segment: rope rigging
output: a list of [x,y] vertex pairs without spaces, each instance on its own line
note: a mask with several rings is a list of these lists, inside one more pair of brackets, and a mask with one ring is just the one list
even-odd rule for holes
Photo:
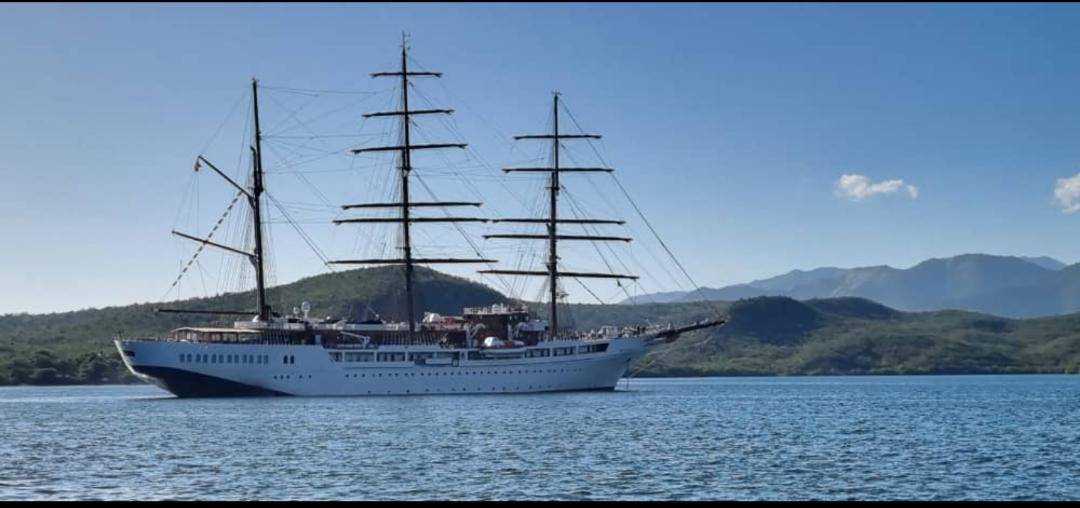
[[[178,275],[165,292],[166,296],[178,284],[192,264],[195,263],[199,255],[204,249],[207,244],[204,242],[199,244],[196,250],[187,263],[183,266]],[[212,239],[214,235],[228,216],[235,205],[244,194],[238,191],[237,193],[228,205],[225,210],[211,229],[206,238],[208,240]],[[205,279],[203,283],[205,289]]]
[[293,226],[294,228],[304,241],[319,258],[323,263],[326,268],[333,272],[335,270],[329,263],[327,258],[303,229],[291,216],[288,211],[270,192],[266,192],[267,196],[283,215],[289,224]]
[[[264,192],[280,215],[276,220],[262,220],[263,224],[288,223],[330,272],[335,269],[313,235],[304,230],[303,224],[322,224],[342,218],[344,211],[311,180],[342,174],[342,179],[362,178],[362,184],[352,186],[336,185],[332,190],[344,191],[354,187],[391,199],[402,190],[402,181],[394,176],[400,155],[393,160],[365,154],[348,156],[347,151],[361,140],[365,144],[404,136],[402,131],[384,128],[352,133],[356,118],[350,109],[362,103],[376,103],[381,97],[390,103],[388,114],[403,107],[399,86],[377,91],[302,88],[261,85],[260,90],[293,95],[292,99],[265,94],[276,107],[277,121],[267,122],[270,127],[261,138],[274,160],[265,170],[265,175],[291,175],[296,181],[281,188],[288,192],[305,191],[315,198],[306,200],[291,194],[279,196]],[[535,191],[524,195],[474,148],[463,145],[464,161],[452,159],[442,152],[431,152],[439,157],[434,164],[423,166],[411,162],[409,178],[420,184],[433,200],[438,201],[436,190],[445,195],[441,179],[456,181],[470,194],[492,205],[477,212],[484,218],[515,216],[508,212],[511,205],[527,212],[526,217],[543,217],[550,210],[544,198],[547,177],[527,174],[520,179]],[[646,244],[638,243],[661,268],[662,274],[641,262],[631,248],[624,255],[608,243],[591,240],[569,247],[568,252],[584,253],[589,250],[587,261],[604,266],[608,274],[641,272],[649,281],[661,282],[657,275],[668,277],[682,290],[681,278],[687,280],[707,307],[710,303],[683,264],[662,238],[615,174],[611,172],[612,180],[664,253],[659,255]],[[524,242],[482,248],[460,224],[452,222],[453,227],[474,255],[484,259],[483,250],[504,254],[518,272],[546,261],[542,243]],[[537,146],[535,156],[527,155],[496,125],[481,115],[469,104],[436,79],[439,87],[504,140],[520,164],[541,164],[551,159],[553,150],[562,150],[562,156],[582,170],[590,166],[577,163],[579,153],[558,141],[550,147]],[[367,236],[364,228],[355,228],[351,251],[364,253],[369,257],[384,257],[403,245],[402,232],[390,223],[384,225],[374,224],[375,231],[389,234]],[[560,184],[559,191],[562,195],[568,222],[579,226],[584,236],[566,236],[570,240],[584,240],[589,236],[602,237],[602,227],[583,222],[591,216],[579,196]],[[229,214],[244,193],[237,193],[212,228],[206,240],[216,235],[243,239],[243,245],[250,246],[254,240],[251,231],[238,222],[225,223],[251,213]],[[640,279],[633,276],[629,285],[616,278],[616,292],[606,300],[585,281],[570,272],[565,275],[572,279],[591,297],[602,305],[622,294],[629,301],[637,301],[644,292]],[[219,269],[219,281],[234,280],[237,286],[250,282],[249,270],[235,258],[227,258]],[[495,284],[519,300],[532,284],[525,278],[492,274]],[[534,300],[540,302],[549,296],[559,307],[568,295],[561,282],[554,288],[544,279]],[[418,229],[416,235],[429,242],[422,245],[431,252],[450,253],[453,247],[441,237]],[[449,115],[435,115],[438,125],[458,141],[466,139],[455,118]],[[202,243],[166,291],[171,292],[194,264],[200,271],[205,291],[206,281],[198,258],[206,244]],[[590,175],[586,174],[589,196],[598,195],[605,206],[619,216],[618,209]],[[564,101],[559,110],[548,112],[548,125],[552,126],[559,111],[565,112],[579,132],[585,132]],[[411,107],[433,102],[411,82],[404,80],[404,85],[418,102]],[[408,123],[416,140],[431,141],[426,127],[410,119]],[[497,186],[506,193],[500,199],[484,200],[485,181]],[[337,114],[351,114],[348,129],[324,127],[334,123]],[[592,154],[605,168],[609,166],[593,141],[586,139]],[[521,227],[530,233],[541,234],[546,227],[541,223],[522,223]],[[395,218],[395,210],[371,210],[371,218]],[[345,105],[324,103],[325,95],[346,95]],[[208,146],[217,139],[228,121],[228,116],[213,134]],[[665,255],[678,269],[673,273],[660,259]],[[245,94],[232,105],[230,116],[236,111]],[[439,207],[443,216],[452,218],[446,207]],[[368,125],[365,116],[358,126],[361,131]],[[272,242],[271,228],[267,228],[266,243]],[[251,132],[250,118],[244,128],[245,135]],[[346,156],[349,163],[333,163]],[[236,167],[242,167],[244,149]],[[337,228],[329,228],[332,240]],[[374,169],[387,169],[391,171],[369,171]],[[598,274],[576,272],[585,276]]]
[[[610,173],[612,179],[616,184],[619,189],[657,241],[693,287],[693,291],[697,293],[705,305],[710,306],[720,314],[723,310],[714,303],[710,304],[710,302],[704,294],[701,286],[696,283],[692,277],[658,233],[622,184],[618,177],[614,173]],[[608,165],[591,140],[586,140],[599,160],[606,166]],[[563,107],[573,123],[581,130],[582,129],[577,120],[564,102]]]

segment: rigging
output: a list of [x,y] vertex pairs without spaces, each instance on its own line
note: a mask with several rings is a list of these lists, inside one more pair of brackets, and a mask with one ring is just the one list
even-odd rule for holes
[[[411,209],[417,205],[410,202],[409,186],[413,151],[450,148],[464,149],[467,145],[463,143],[443,143],[413,144],[411,137],[411,117],[417,115],[452,114],[452,109],[410,109],[409,104],[410,77],[441,77],[441,72],[410,71],[408,67],[408,47],[406,37],[403,33],[401,49],[400,71],[378,72],[371,74],[372,78],[383,77],[399,77],[401,81],[401,110],[368,113],[364,118],[387,117],[400,119],[402,138],[400,145],[359,148],[350,151],[354,154],[381,152],[399,152],[400,190],[399,201],[385,204],[399,209],[399,218],[360,218],[335,220],[334,224],[369,222],[400,222],[402,234],[401,258],[336,260],[331,264],[387,264],[404,266],[408,333],[410,342],[414,339],[416,330],[414,286],[414,264],[447,263],[491,263],[495,260],[483,259],[440,258],[414,258],[411,237],[411,224],[419,222],[451,222],[474,221],[479,219],[450,217],[440,218],[411,218]],[[418,206],[462,206],[460,202],[422,203]],[[369,203],[358,205],[345,205],[342,209],[379,207],[384,204]],[[463,206],[472,206],[472,202]]]

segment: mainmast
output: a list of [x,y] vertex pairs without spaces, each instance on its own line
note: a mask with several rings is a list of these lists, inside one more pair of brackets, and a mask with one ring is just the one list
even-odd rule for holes
[[411,202],[409,190],[409,177],[412,170],[412,150],[458,148],[464,149],[467,145],[460,143],[428,144],[413,144],[411,140],[411,123],[413,115],[452,114],[452,109],[424,109],[414,110],[409,108],[409,95],[410,77],[441,77],[441,73],[412,71],[408,70],[407,41],[403,33],[400,71],[372,73],[372,77],[401,77],[402,110],[364,114],[364,118],[377,117],[401,117],[402,141],[401,146],[362,148],[351,150],[355,154],[373,152],[400,151],[400,164],[401,192],[400,201],[388,203],[371,203],[344,205],[344,209],[398,208],[400,212],[399,218],[388,218],[382,217],[341,219],[332,221],[336,224],[351,223],[375,223],[398,222],[402,223],[402,257],[392,259],[365,259],[329,261],[335,264],[362,264],[403,265],[404,269],[409,336],[410,341],[414,338],[416,323],[415,315],[414,264],[457,263],[494,263],[489,259],[417,258],[413,256],[410,228],[413,223],[456,222],[487,222],[484,218],[464,217],[413,217],[410,209],[420,207],[481,206],[479,202]]
[[413,262],[410,238],[409,207],[409,173],[412,169],[411,162],[410,115],[408,97],[407,45],[403,35],[401,58],[401,74],[403,146],[401,156],[401,209],[403,237],[403,250],[407,311],[410,340],[415,332],[415,300],[413,294]]
[[558,329],[557,306],[558,297],[557,236],[557,201],[559,190],[559,150],[558,101],[559,95],[556,91],[553,95],[553,169],[550,173],[549,184],[550,201],[549,222],[548,228],[549,234],[549,254],[548,263],[550,294],[549,322],[552,336],[556,336]]
[[250,199],[253,212],[253,223],[255,243],[254,250],[254,261],[256,268],[257,300],[259,320],[265,322],[270,320],[271,308],[266,304],[264,266],[264,249],[262,237],[261,204],[261,197],[263,190],[263,173],[261,153],[261,134],[259,118],[257,80],[252,78],[252,88],[254,123],[253,189]]
[[548,241],[549,251],[547,262],[547,271],[495,270],[483,270],[479,273],[518,275],[547,276],[550,294],[549,315],[549,333],[552,340],[558,336],[558,282],[560,277],[593,278],[638,279],[634,275],[576,272],[560,272],[558,266],[558,240],[614,241],[630,242],[631,238],[608,236],[584,235],[558,235],[558,224],[623,224],[623,221],[598,219],[558,219],[558,195],[561,188],[560,173],[613,172],[611,168],[581,167],[564,168],[560,166],[559,155],[561,140],[568,139],[600,139],[601,135],[587,134],[562,134],[559,129],[559,92],[553,92],[553,128],[551,134],[514,136],[514,140],[533,139],[552,140],[552,166],[535,168],[505,168],[503,172],[549,172],[549,213],[547,219],[500,219],[492,222],[533,223],[546,223],[548,235],[511,234],[499,234],[485,235],[485,238],[518,239],[543,239]]

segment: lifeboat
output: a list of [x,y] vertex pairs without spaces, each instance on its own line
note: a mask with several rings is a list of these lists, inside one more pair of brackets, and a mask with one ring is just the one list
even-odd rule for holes
[[519,357],[526,352],[526,347],[524,343],[516,340],[509,340],[505,341],[493,336],[489,336],[484,339],[481,345],[480,350],[484,355],[490,358],[511,357]]

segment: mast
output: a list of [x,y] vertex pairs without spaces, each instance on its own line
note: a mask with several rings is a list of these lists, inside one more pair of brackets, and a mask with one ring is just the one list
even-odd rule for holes
[[400,152],[401,163],[399,167],[401,182],[401,201],[386,203],[370,203],[343,205],[342,209],[398,208],[400,212],[399,218],[372,217],[366,218],[351,218],[334,220],[334,224],[402,222],[402,253],[401,258],[341,260],[329,261],[334,264],[403,265],[404,269],[409,340],[413,341],[416,332],[414,264],[456,263],[495,263],[490,259],[433,258],[414,258],[411,237],[411,224],[416,223],[457,222],[487,222],[484,218],[466,217],[413,217],[410,209],[417,207],[481,206],[479,202],[414,202],[410,200],[409,179],[412,169],[412,150],[456,148],[464,149],[467,145],[463,143],[425,144],[412,144],[411,139],[411,120],[415,115],[442,114],[452,114],[452,109],[426,109],[414,110],[409,107],[409,77],[442,77],[439,72],[408,71],[407,39],[404,33],[402,38],[400,71],[372,73],[372,77],[401,77],[402,110],[364,114],[364,118],[379,117],[401,117],[402,144],[398,146],[377,147],[353,149],[354,154],[391,151]]
[[259,119],[257,81],[253,77],[252,82],[253,112],[254,116],[254,140],[253,187],[250,200],[253,211],[253,223],[255,242],[253,260],[256,268],[257,300],[259,320],[265,322],[270,320],[271,308],[266,304],[265,287],[264,264],[261,212],[261,195],[263,191],[263,173],[261,153],[261,133]]
[[[217,228],[211,231],[208,237],[202,238],[173,230],[172,234],[202,244],[196,254],[205,246],[210,246],[247,257],[254,267],[256,272],[257,298],[257,313],[259,321],[268,322],[271,316],[271,307],[267,304],[265,292],[264,245],[262,237],[261,196],[264,191],[261,152],[261,135],[258,102],[257,80],[252,78],[252,91],[254,126],[254,143],[250,147],[252,154],[252,168],[253,184],[250,189],[243,186],[231,178],[201,154],[197,156],[194,168],[196,172],[204,165],[216,173],[237,190],[239,194],[236,199],[241,195],[245,196],[253,211],[252,222],[255,244],[253,253],[211,241],[210,239]],[[233,311],[210,311],[209,313],[236,313]],[[180,312],[179,310],[162,310],[165,311]],[[200,311],[182,311],[186,312],[202,312]]]
[[410,115],[408,98],[407,45],[403,34],[401,57],[402,116],[403,138],[401,173],[402,203],[401,210],[403,233],[403,247],[404,268],[406,283],[406,299],[409,333],[410,341],[415,333],[415,318],[413,288],[413,265],[410,238],[409,205],[409,174],[411,167],[410,152],[411,148],[410,135]]
[[558,332],[558,326],[557,303],[558,299],[557,236],[557,200],[559,188],[559,129],[558,92],[553,92],[553,99],[553,169],[550,173],[550,209],[549,216],[550,222],[548,226],[549,238],[549,252],[548,263],[550,294],[549,322],[552,336],[556,336]]
[[479,273],[539,276],[547,276],[550,293],[549,316],[549,335],[552,340],[558,336],[558,281],[561,275],[576,278],[593,278],[638,279],[634,275],[576,272],[560,272],[558,268],[558,240],[610,241],[622,241],[629,242],[631,238],[591,235],[558,235],[558,223],[583,225],[606,224],[623,224],[624,221],[596,219],[558,219],[558,194],[561,188],[560,173],[613,172],[611,168],[585,167],[564,168],[560,166],[559,154],[561,139],[598,139],[602,136],[590,134],[562,134],[559,130],[559,92],[553,92],[553,126],[552,133],[547,135],[530,135],[514,136],[515,140],[531,139],[552,140],[552,166],[535,168],[505,168],[503,172],[549,172],[549,213],[546,219],[521,218],[496,220],[492,222],[533,223],[546,223],[548,231],[547,235],[514,234],[497,234],[485,235],[486,239],[498,238],[505,239],[544,239],[548,241],[549,251],[546,271],[506,270],[483,270]]

